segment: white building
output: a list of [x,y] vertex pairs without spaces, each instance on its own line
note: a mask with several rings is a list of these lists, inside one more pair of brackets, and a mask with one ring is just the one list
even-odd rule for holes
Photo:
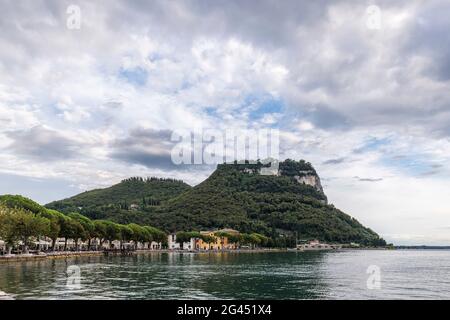
[[306,250],[304,251],[311,250],[329,250],[338,249],[341,247],[337,245],[328,244],[326,243],[322,243],[318,240],[313,240],[306,244],[297,245],[297,249],[302,250]]
[[154,250],[158,250],[162,249],[162,244],[163,243],[159,242],[152,241],[150,244],[150,249]]
[[[176,234],[169,234],[168,237],[168,248],[171,250],[181,250],[181,248],[180,243],[176,242]],[[195,239],[193,238],[191,238],[189,242],[184,242],[183,245],[182,250],[186,250],[190,251],[191,250],[195,250]]]
[[134,203],[130,205],[130,210],[139,210],[140,206],[138,204],[134,204]]
[[150,242],[140,243],[142,242],[134,243],[134,244],[138,250],[158,250],[162,248],[162,243],[160,242],[151,241],[153,242],[148,243]]

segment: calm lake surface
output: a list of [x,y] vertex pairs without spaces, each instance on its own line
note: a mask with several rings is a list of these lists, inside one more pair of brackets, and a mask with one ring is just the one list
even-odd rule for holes
[[[258,299],[450,299],[450,250],[403,250],[393,251],[371,250],[355,250],[334,252],[239,253],[161,253],[141,254],[130,257],[87,257],[20,263],[0,264],[0,290],[8,293],[19,299]],[[80,271],[80,286],[67,286],[67,269],[71,266],[78,266]],[[379,283],[376,273],[368,283],[374,289],[368,289],[367,283],[370,276],[367,269],[380,271]],[[378,290],[377,283],[381,286]]]

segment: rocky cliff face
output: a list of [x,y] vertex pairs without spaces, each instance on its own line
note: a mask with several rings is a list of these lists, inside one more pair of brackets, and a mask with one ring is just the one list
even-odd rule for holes
[[322,192],[323,194],[323,188],[321,184],[320,178],[316,173],[308,172],[303,171],[301,175],[298,175],[294,176],[294,177],[298,183],[302,183],[313,187],[318,191]]
[[[298,161],[288,159],[284,161],[279,162],[277,167],[270,167],[258,165],[241,163],[242,168],[241,166],[240,170],[248,174],[260,174],[264,175],[287,176],[292,178],[299,183],[311,186],[319,192],[325,196],[319,175],[317,173],[311,164],[302,160]],[[324,203],[327,203],[327,200],[323,200]]]

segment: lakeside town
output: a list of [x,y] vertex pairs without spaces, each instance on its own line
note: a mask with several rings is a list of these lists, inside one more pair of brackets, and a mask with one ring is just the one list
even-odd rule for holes
[[42,206],[30,199],[20,196],[5,195],[0,197],[0,244],[0,261],[13,261],[49,257],[82,255],[115,254],[132,254],[136,252],[151,251],[179,251],[202,252],[227,251],[269,250],[286,251],[335,250],[344,247],[358,248],[360,244],[350,242],[344,245],[340,243],[323,243],[313,238],[300,240],[297,232],[284,236],[296,239],[289,244],[281,245],[268,236],[256,232],[244,233],[231,228],[213,229],[197,231],[182,231],[170,233],[148,225],[139,225],[135,223],[121,224],[108,220],[93,220],[76,212],[65,214]]
[[[9,248],[4,240],[0,240],[0,260],[8,261],[23,260],[30,258],[69,256],[89,255],[98,254],[119,254],[128,255],[132,253],[165,251],[170,252],[182,251],[189,252],[204,252],[265,250],[270,251],[276,250],[297,251],[320,250],[335,250],[344,248],[342,244],[331,244],[320,242],[319,240],[303,241],[294,248],[269,248],[265,247],[266,237],[256,234],[250,235],[250,239],[244,239],[248,236],[232,229],[219,229],[221,230],[193,232],[181,232],[168,234],[166,241],[159,241],[142,242],[134,240],[126,241],[121,240],[103,241],[98,238],[94,238],[87,241],[77,241],[73,239],[58,238],[53,247],[51,239],[45,237],[38,239],[32,239],[26,247],[23,242],[19,241],[13,248]],[[358,244],[353,243],[345,246],[357,248]]]

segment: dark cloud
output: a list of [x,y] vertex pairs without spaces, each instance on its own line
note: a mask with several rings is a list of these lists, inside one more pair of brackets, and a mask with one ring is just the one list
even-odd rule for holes
[[362,182],[376,182],[383,181],[383,178],[363,178],[356,176],[353,178],[355,179]]
[[171,151],[175,143],[170,140],[172,132],[171,130],[159,130],[138,128],[131,131],[126,138],[118,140],[112,145],[112,150],[111,157],[128,163],[142,165],[150,168],[171,169],[176,168],[171,159]]
[[324,105],[316,105],[310,112],[306,117],[310,121],[317,127],[324,129],[348,129],[351,125],[351,120],[342,113],[340,111],[336,110]]
[[424,177],[437,175],[442,171],[438,170],[431,170],[424,172],[419,175],[423,177]]
[[0,118],[0,125],[5,125],[5,126],[11,122],[11,120],[9,119]]
[[123,108],[123,103],[119,101],[116,101],[112,100],[104,103],[102,107],[106,109],[115,110],[119,110]]
[[199,164],[175,164],[172,160],[171,154],[172,150],[178,142],[176,141],[171,141],[172,130],[159,130],[138,128],[131,131],[128,137],[116,141],[112,146],[113,150],[110,155],[112,158],[132,164],[142,165],[149,168],[168,170],[188,170],[192,171],[199,170],[213,169],[215,165],[211,166]]
[[[352,153],[357,154],[361,154],[367,152],[378,150],[390,144],[391,142],[389,138],[384,138],[380,139],[375,137],[373,137],[366,140],[363,145],[359,147],[352,150]],[[406,157],[405,155],[395,155],[391,158],[395,158],[397,161]]]
[[[327,18],[327,6],[330,2],[325,0],[309,1],[286,0],[281,3],[271,0],[261,0],[256,4],[251,0],[241,0],[237,1],[221,0],[215,1],[202,0],[177,2],[165,1],[132,1],[123,2],[114,8],[115,12],[110,21],[113,28],[130,28],[130,22],[137,24],[143,24],[158,29],[152,31],[166,34],[170,37],[175,36],[190,40],[199,35],[205,36],[210,35],[217,37],[236,37],[262,47],[279,47],[291,44],[293,39],[293,31],[300,26],[309,26],[317,24]],[[122,19],[113,19],[117,14]]]
[[64,136],[60,133],[56,131],[48,129],[42,126],[36,126],[30,129],[5,132],[6,136],[14,141],[6,148],[19,156],[41,161],[49,161],[62,160],[76,157],[79,154],[81,146],[78,142]]
[[150,151],[141,150],[131,147],[125,147],[110,154],[112,158],[126,162],[126,163],[142,165],[149,168],[156,168],[160,169],[167,170],[181,169],[181,166],[176,165],[172,162],[170,154],[156,154]]
[[[287,121],[293,121],[306,120],[310,122],[317,128],[333,131],[337,131],[350,129],[353,125],[352,120],[343,113],[338,110],[323,104],[318,104],[311,106],[307,106],[299,105],[293,110],[287,110],[283,118]],[[297,111],[300,109],[302,111]]]
[[123,139],[115,141],[114,146],[122,147],[139,145],[143,145],[147,147],[159,148],[167,151],[175,143],[171,141],[172,130],[161,130],[149,129],[137,128],[130,131],[129,136]]
[[330,159],[323,162],[324,165],[335,165],[340,164],[346,161],[346,158],[344,157],[340,157],[342,158]]
[[410,56],[419,55],[428,58],[431,65],[423,70],[425,74],[441,81],[450,81],[450,21],[448,13],[450,10],[450,3],[447,1],[431,1],[425,3],[421,7],[415,20],[408,33],[408,37],[404,48],[404,53]]

